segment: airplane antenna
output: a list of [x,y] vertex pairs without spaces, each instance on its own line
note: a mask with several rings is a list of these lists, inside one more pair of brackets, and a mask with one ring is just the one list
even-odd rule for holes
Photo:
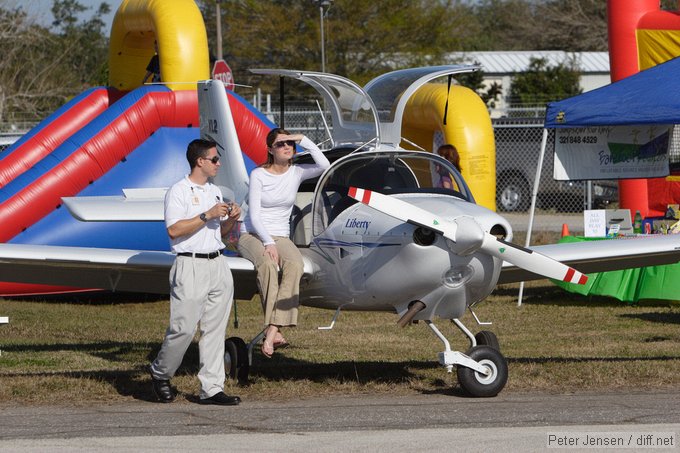
[[424,148],[417,144],[403,137],[401,137],[402,140],[408,143],[413,146],[414,146],[422,151],[428,152]]
[[335,145],[333,141],[331,133],[328,124],[327,124],[323,110],[322,110],[319,102],[317,98],[315,101],[319,110],[324,127],[329,138],[331,142],[331,147],[332,149]]

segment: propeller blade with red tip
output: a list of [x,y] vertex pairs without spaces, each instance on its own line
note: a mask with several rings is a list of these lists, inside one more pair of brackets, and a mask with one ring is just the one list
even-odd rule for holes
[[[481,230],[481,226],[466,216],[460,216],[461,221],[465,217],[465,228],[459,231],[466,232],[457,238],[459,228],[456,220],[448,221],[428,211],[397,198],[388,196],[377,192],[354,187],[350,187],[348,192],[349,196],[387,215],[407,223],[413,224],[427,228],[439,233],[454,243],[463,242],[470,237],[469,244],[459,247],[467,254],[480,250],[529,271],[545,277],[567,282],[579,284],[586,284],[588,277],[576,270],[560,262],[534,251],[516,245],[498,238],[487,232]],[[481,231],[470,231],[474,224]],[[483,236],[480,242],[480,232]]]

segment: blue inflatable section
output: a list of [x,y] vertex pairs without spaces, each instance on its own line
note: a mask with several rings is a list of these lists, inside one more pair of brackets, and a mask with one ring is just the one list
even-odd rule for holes
[[[190,172],[186,158],[186,146],[192,140],[200,137],[199,127],[174,128],[164,127],[156,131],[124,159],[101,177],[93,182],[77,196],[99,196],[122,195],[122,188],[167,188]],[[26,229],[8,242],[18,244],[47,244],[51,245],[149,250],[169,250],[169,244],[164,222],[81,222],[72,217],[65,208],[60,207]],[[33,168],[4,187],[0,199],[5,200],[41,176],[48,172],[121,115],[125,114],[137,101],[150,92],[168,90],[161,86],[145,86],[133,91],[114,104],[67,140]],[[244,160],[249,173],[256,165],[243,153]],[[267,123],[272,124],[244,100],[236,97]],[[41,123],[42,127],[50,122],[46,120]],[[60,112],[68,110],[65,105]],[[57,118],[55,113],[51,118]]]
[[[161,128],[122,162],[81,192],[78,196],[122,195],[122,188],[148,188],[169,187],[188,173],[189,167],[186,158],[186,146],[190,141],[199,137],[199,128]],[[72,217],[66,208],[61,207],[9,241],[10,243],[35,244],[149,250],[169,250],[169,243],[163,222],[81,222]],[[244,155],[248,171],[255,167],[254,163]]]

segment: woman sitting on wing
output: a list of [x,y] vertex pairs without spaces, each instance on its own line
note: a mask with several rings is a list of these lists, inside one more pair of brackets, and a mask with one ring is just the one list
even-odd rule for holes
[[[303,261],[300,252],[290,239],[290,218],[299,186],[303,181],[320,175],[331,164],[319,148],[308,138],[300,134],[291,134],[280,127],[269,132],[266,141],[268,150],[266,162],[251,172],[248,201],[249,210],[242,224],[238,248],[242,256],[254,263],[264,310],[265,336],[262,346],[262,353],[269,358],[275,349],[289,345],[279,331],[283,327],[291,327],[297,324],[299,297],[299,285],[303,270]],[[297,145],[310,152],[315,164],[292,165],[292,160]],[[279,268],[283,274],[279,283]]]

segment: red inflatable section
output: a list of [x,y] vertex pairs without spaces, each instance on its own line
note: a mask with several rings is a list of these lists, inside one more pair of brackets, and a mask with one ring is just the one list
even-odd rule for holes
[[[680,30],[680,13],[660,10],[659,0],[608,0],[608,27],[611,80],[614,82],[634,74],[640,71],[638,45],[638,30]],[[661,178],[656,180],[638,179],[623,180],[619,181],[619,197],[621,207],[631,209],[632,213],[639,209],[644,217],[664,215],[667,203],[678,203],[679,198],[664,198],[680,192],[680,183],[667,181]]]
[[270,129],[263,122],[263,120],[247,107],[244,103],[233,96],[227,91],[229,103],[242,152],[244,153],[257,165],[265,162],[267,154],[266,141],[266,136]]
[[48,123],[35,134],[19,146],[9,155],[0,161],[0,188],[4,186],[15,178],[23,173],[53,151],[72,135],[83,127],[120,97],[120,91],[101,87],[92,91],[67,109],[64,113]]

